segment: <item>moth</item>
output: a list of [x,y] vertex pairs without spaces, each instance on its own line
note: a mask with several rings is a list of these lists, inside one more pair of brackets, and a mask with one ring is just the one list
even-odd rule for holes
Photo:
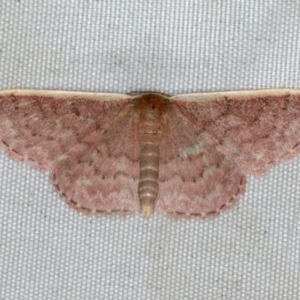
[[117,213],[126,214],[139,211],[145,216],[149,216],[154,211],[181,217],[196,216],[202,218],[214,217],[235,204],[245,191],[246,175],[260,176],[264,174],[278,163],[291,160],[300,153],[300,90],[284,89],[185,94],[171,97],[157,93],[144,93],[134,96],[120,94],[33,90],[14,90],[0,91],[0,146],[11,158],[21,161],[43,172],[48,172],[57,191],[71,207],[86,214],[103,213]]

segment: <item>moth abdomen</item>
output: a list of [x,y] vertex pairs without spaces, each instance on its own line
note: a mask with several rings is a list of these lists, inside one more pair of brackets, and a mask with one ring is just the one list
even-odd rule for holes
[[164,101],[164,97],[156,94],[148,94],[139,99],[138,103],[140,111],[139,128],[140,156],[140,169],[138,191],[142,215],[149,216],[153,211],[158,193],[159,185],[158,186],[159,164],[160,147],[162,134],[162,118]]

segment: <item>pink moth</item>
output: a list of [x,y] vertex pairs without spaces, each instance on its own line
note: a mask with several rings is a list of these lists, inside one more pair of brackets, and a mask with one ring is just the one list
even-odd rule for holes
[[50,173],[52,182],[59,193],[71,207],[86,214],[118,212],[124,214],[140,210],[144,216],[150,215],[153,210],[170,214],[174,216],[197,216],[203,218],[216,216],[234,205],[245,191],[246,180],[245,175],[263,175],[279,162],[288,161],[300,153],[300,90],[270,90],[242,91],[180,95],[169,97],[156,93],[146,93],[135,96],[115,94],[58,91],[12,90],[0,91],[0,146],[11,158],[22,161],[42,171]]

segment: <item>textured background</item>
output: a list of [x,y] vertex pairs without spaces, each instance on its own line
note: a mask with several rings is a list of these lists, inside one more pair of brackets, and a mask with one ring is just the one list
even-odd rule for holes
[[[267,176],[261,179],[249,178],[246,195],[233,210],[212,221],[190,220],[173,221],[158,215],[147,219],[138,215],[128,218],[100,216],[89,218],[73,212],[58,197],[48,180],[48,176],[23,165],[9,160],[1,152],[0,159],[0,300],[31,299],[277,299],[296,299],[300,297],[299,285],[300,275],[300,177],[299,173],[300,159],[277,167]],[[172,94],[193,92],[267,88],[300,88],[300,3],[296,1],[237,1],[126,0],[72,1],[0,0],[0,89],[22,88],[39,89],[57,89],[124,93],[149,90]]]

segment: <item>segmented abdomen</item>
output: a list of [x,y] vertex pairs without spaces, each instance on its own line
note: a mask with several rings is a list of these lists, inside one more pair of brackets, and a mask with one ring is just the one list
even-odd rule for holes
[[149,94],[149,97],[140,102],[139,138],[140,144],[140,171],[138,191],[142,213],[147,216],[151,214],[153,210],[158,193],[159,160],[162,131],[162,115],[163,97],[154,94],[154,95]]

